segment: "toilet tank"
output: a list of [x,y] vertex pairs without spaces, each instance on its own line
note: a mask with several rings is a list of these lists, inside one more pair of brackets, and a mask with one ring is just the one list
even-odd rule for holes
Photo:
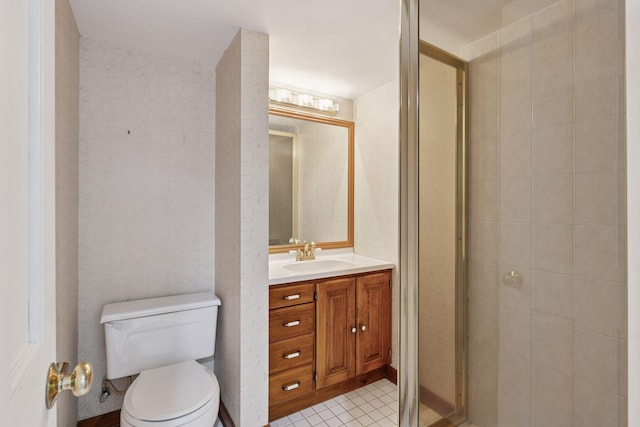
[[214,355],[218,307],[221,300],[211,292],[203,292],[107,304],[103,308],[100,321],[104,326],[105,335],[107,370],[107,378],[112,379],[137,374],[143,371],[185,361],[206,358]]

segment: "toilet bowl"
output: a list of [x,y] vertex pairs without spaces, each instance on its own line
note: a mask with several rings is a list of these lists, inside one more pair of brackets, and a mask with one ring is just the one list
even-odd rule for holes
[[212,427],[218,415],[220,392],[218,382],[214,374],[203,366],[194,361],[189,361],[181,363],[145,371],[140,374],[132,384],[126,394],[121,412],[121,427],[161,426],[166,427],[182,426],[197,427]]
[[179,426],[198,427],[212,427],[219,411],[220,391],[218,381],[212,371],[195,360],[213,356],[215,348],[215,336],[217,320],[217,308],[221,302],[213,293],[199,293],[107,304],[103,308],[101,321],[104,325],[107,354],[107,378],[112,379],[139,374],[127,390],[121,411],[121,427],[175,427]]

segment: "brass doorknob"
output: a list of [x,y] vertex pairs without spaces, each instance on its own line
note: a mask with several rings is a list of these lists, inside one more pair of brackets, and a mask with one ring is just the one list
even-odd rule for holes
[[58,394],[66,390],[70,390],[74,396],[78,397],[86,394],[90,391],[92,383],[92,366],[88,363],[82,362],[77,365],[70,374],[68,373],[69,365],[67,361],[62,363],[52,363],[49,368],[48,373],[46,400],[48,410],[52,408],[56,401]]

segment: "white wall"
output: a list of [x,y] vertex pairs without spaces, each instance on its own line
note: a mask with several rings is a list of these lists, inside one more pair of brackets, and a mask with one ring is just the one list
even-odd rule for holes
[[[354,249],[357,254],[388,260],[398,265],[399,261],[398,228],[399,155],[398,132],[399,91],[398,82],[393,81],[361,96],[354,101],[355,133],[355,236]],[[398,273],[395,269],[393,274],[392,309],[392,366],[398,368]]]
[[640,405],[636,404],[640,399],[640,190],[640,82],[637,78],[640,74],[640,21],[640,3],[632,0],[626,0],[626,88],[627,115],[626,119],[627,133],[627,159],[628,245],[628,300],[627,304],[628,344],[628,382],[629,386],[628,395],[628,401],[633,403],[628,405],[629,415],[628,426],[640,425]]
[[102,306],[110,302],[214,289],[214,71],[211,67],[158,56],[130,49],[113,47],[98,41],[82,38],[80,48],[79,248],[79,359],[91,362],[94,368],[94,386],[89,394],[79,399],[79,420],[118,409],[122,403],[120,397],[112,396],[103,404],[99,403],[100,385],[105,373],[104,328],[98,323]]
[[[78,107],[79,93],[79,34],[68,0],[56,0],[56,166],[56,301],[57,361],[69,361],[73,365],[77,364],[78,342],[78,145],[79,115]],[[69,393],[64,393],[57,399],[57,425],[61,427],[75,426],[77,422],[77,399]]]
[[222,302],[219,314],[217,351],[215,361],[215,371],[220,383],[222,400],[237,426],[262,426],[268,423],[268,165],[268,36],[240,29],[216,67],[217,100],[216,117],[216,225],[216,275],[216,291]]

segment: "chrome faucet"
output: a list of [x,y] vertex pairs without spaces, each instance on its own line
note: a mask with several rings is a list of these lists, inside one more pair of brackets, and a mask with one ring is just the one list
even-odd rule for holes
[[298,248],[296,252],[296,261],[300,261],[313,260],[315,259],[315,254],[316,246],[315,242],[311,241],[303,241],[304,245],[302,249]]

